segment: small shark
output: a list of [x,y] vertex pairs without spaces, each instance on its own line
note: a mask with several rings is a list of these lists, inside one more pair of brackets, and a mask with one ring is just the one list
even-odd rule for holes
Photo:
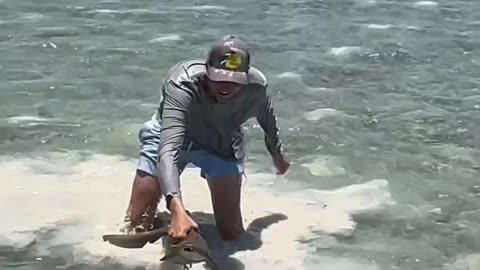
[[186,238],[179,242],[175,243],[172,238],[168,237],[164,243],[165,254],[159,261],[168,261],[174,264],[183,265],[184,270],[188,270],[193,265],[191,264],[196,263],[205,262],[207,266],[212,270],[218,270],[218,267],[216,263],[212,258],[210,252],[206,242],[201,235],[194,230],[191,230],[188,234]]
[[132,234],[111,234],[103,235],[103,241],[109,242],[111,244],[119,247],[132,249],[144,247],[147,243],[153,243],[165,236],[166,236],[163,242],[163,247],[165,251],[164,255],[159,261],[168,261],[174,264],[183,265],[184,270],[188,270],[195,263],[205,262],[208,267],[212,270],[218,270],[218,266],[212,258],[210,254],[210,251],[204,238],[197,232],[193,230],[188,233],[186,238],[178,242],[168,236],[169,226],[165,226],[150,231]]

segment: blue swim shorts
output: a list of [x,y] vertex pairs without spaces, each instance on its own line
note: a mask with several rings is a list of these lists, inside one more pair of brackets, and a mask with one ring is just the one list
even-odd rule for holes
[[[240,161],[225,160],[204,150],[196,148],[192,150],[181,150],[179,157],[179,171],[182,172],[186,166],[190,163],[200,168],[201,170],[201,177],[207,179],[222,176],[242,174],[244,173],[244,164]],[[158,149],[160,137],[160,124],[154,116],[151,120],[145,122],[144,127],[140,130],[138,135],[141,147],[140,148],[140,155],[137,166],[137,169],[157,178],[157,169]]]

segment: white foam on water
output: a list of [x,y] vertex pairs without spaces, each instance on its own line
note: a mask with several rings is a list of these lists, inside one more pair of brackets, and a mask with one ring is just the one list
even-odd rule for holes
[[330,92],[335,90],[335,89],[323,87],[306,87],[306,90],[314,92]]
[[345,114],[335,109],[329,108],[320,108],[304,113],[304,117],[308,120],[313,121],[321,120],[319,119],[330,116],[335,116],[340,115],[345,116]]
[[335,158],[330,156],[324,156],[318,155],[313,161],[309,163],[304,163],[300,166],[307,168],[312,175],[319,176],[324,176],[322,177],[330,176],[345,175],[347,172],[345,168],[343,168]]
[[[61,247],[66,244],[74,248],[74,258],[68,258],[76,262],[96,263],[107,257],[112,257],[126,265],[142,265],[150,269],[158,269],[161,253],[161,243],[147,245],[143,248],[133,250],[119,248],[101,241],[101,235],[108,233],[116,233],[127,204],[135,169],[136,161],[113,156],[93,155],[87,160],[81,161],[68,158],[35,160],[7,160],[0,163],[0,177],[2,181],[2,188],[0,192],[0,211],[4,217],[12,217],[3,220],[0,224],[0,237],[12,245],[22,247],[34,240],[36,230],[42,229],[48,233],[49,229],[55,232],[48,238],[37,239],[36,252],[40,255],[47,255],[53,251],[52,247]],[[310,236],[314,230],[330,234],[351,234],[355,227],[351,214],[359,212],[377,211],[390,202],[390,194],[388,190],[388,182],[384,180],[376,180],[331,191],[308,190],[304,192],[295,192],[288,194],[266,187],[276,180],[274,175],[247,171],[248,180],[243,188],[242,209],[247,226],[252,220],[274,213],[286,214],[287,219],[272,225],[263,231],[261,235],[262,244],[258,249],[238,251],[231,256],[245,264],[245,269],[305,269],[304,263],[308,250],[297,240]],[[205,181],[199,177],[199,169],[190,167],[182,175],[182,189],[186,206],[191,212],[200,211],[212,213],[208,188]],[[48,168],[53,168],[45,164],[54,164],[61,168],[58,173],[39,174],[30,164],[35,164],[37,168],[43,163]],[[318,268],[331,267],[329,262],[319,262]],[[203,265],[197,264],[191,269],[203,269]]]
[[30,127],[39,126],[46,126],[69,127],[80,127],[81,124],[65,122],[60,118],[44,118],[44,117],[24,115],[25,116],[16,116],[0,119],[0,124],[6,122],[6,124],[11,125],[26,126]]
[[[152,12],[152,10],[146,9],[125,9],[121,10],[103,9],[96,9],[86,12],[89,14],[151,14]],[[78,9],[84,9],[86,8],[80,7],[75,7]]]
[[356,0],[354,1],[356,5],[363,6],[368,6],[376,4],[376,0]]
[[421,30],[421,28],[417,26],[416,26],[408,25],[410,26],[406,26],[404,27],[408,30]]
[[342,209],[349,214],[358,214],[378,211],[384,209],[386,205],[391,206],[395,204],[395,202],[392,198],[389,189],[388,181],[384,179],[374,179],[364,183],[351,185],[334,190],[328,191],[310,189],[302,192],[302,197],[307,198],[313,203],[315,202],[319,202],[338,209]]
[[371,29],[377,29],[382,30],[389,29],[393,26],[389,24],[369,24],[367,27]]
[[224,6],[214,5],[200,5],[198,6],[191,6],[177,7],[177,9],[188,10],[228,10],[228,8]]
[[15,116],[6,118],[7,122],[11,124],[17,124],[25,122],[44,122],[51,121],[54,119],[45,118],[37,116],[33,116],[25,115],[23,116]]
[[286,72],[282,73],[276,76],[279,78],[297,79],[301,79],[302,75],[297,73],[291,72]]
[[433,7],[438,5],[438,3],[434,1],[419,1],[414,3],[417,6],[422,6]]
[[87,12],[90,14],[94,13],[105,14],[111,14],[120,13],[120,11],[119,10],[103,9],[96,9],[92,11]]
[[330,49],[329,53],[335,56],[343,57],[344,56],[348,56],[353,54],[360,53],[362,50],[362,48],[358,46],[343,46],[341,47],[335,47]]
[[171,41],[178,41],[182,40],[182,37],[180,35],[176,34],[165,34],[167,35],[162,35],[152,39],[148,42],[153,43],[159,43]]
[[121,12],[123,13],[140,14],[151,14],[157,11],[150,9],[144,9],[138,8],[140,9],[128,9]]
[[46,16],[40,13],[25,13],[21,18],[21,19],[31,21],[38,21],[46,18]]

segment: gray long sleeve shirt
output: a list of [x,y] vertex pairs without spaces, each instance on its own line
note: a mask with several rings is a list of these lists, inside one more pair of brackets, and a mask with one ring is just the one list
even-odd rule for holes
[[249,84],[242,87],[229,103],[218,103],[206,93],[205,88],[206,69],[205,62],[199,59],[178,63],[167,72],[165,81],[161,91],[161,99],[157,116],[161,126],[158,163],[158,175],[161,187],[164,195],[181,196],[178,161],[179,151],[186,148],[191,142],[209,152],[230,160],[242,160],[245,156],[244,138],[241,126],[249,119],[255,117],[265,134],[265,145],[273,159],[279,158],[281,153],[281,143],[279,139],[276,119],[270,98],[267,93],[267,81],[262,72],[251,66],[248,76]]

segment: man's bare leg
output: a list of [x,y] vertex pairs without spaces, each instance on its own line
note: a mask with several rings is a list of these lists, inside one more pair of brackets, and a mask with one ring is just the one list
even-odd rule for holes
[[142,171],[137,170],[133,183],[131,193],[129,205],[126,214],[127,218],[130,222],[130,226],[133,228],[145,222],[150,223],[153,221],[154,215],[161,196],[161,192],[159,184],[156,178]]
[[244,229],[241,211],[241,196],[242,174],[237,175],[225,176],[208,179],[209,186],[211,195],[211,199],[215,217],[217,228],[221,236],[225,240],[231,240],[236,239],[242,235],[245,231]]

